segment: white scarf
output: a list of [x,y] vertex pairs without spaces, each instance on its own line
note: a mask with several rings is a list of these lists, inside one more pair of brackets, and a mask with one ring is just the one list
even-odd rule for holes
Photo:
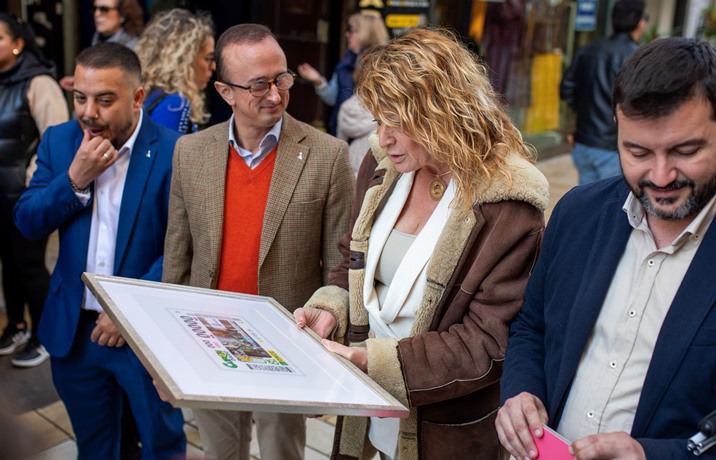
[[371,230],[366,263],[363,299],[370,316],[370,327],[378,337],[391,337],[399,339],[409,336],[416,312],[421,303],[427,279],[426,268],[438,239],[447,221],[450,211],[450,206],[455,194],[454,181],[450,181],[443,196],[425,225],[413,242],[400,264],[390,285],[382,309],[375,288],[375,274],[380,256],[410,193],[415,173],[411,172],[400,177],[384,208],[377,217]]

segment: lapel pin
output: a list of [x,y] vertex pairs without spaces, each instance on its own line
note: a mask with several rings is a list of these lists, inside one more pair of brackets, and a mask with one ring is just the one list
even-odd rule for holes
[[151,150],[148,150],[146,154],[146,157],[149,158],[151,157]]
[[300,153],[299,151],[298,160],[301,160],[302,162],[303,158],[303,152],[301,151]]

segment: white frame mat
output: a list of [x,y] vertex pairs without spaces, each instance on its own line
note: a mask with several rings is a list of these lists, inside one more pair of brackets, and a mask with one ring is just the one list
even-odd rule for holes
[[272,298],[110,276],[84,273],[82,279],[98,300],[142,363],[174,406],[196,408],[332,415],[348,415],[390,417],[407,417],[409,410],[350,362],[326,350],[315,333],[308,328],[298,329],[291,314]]

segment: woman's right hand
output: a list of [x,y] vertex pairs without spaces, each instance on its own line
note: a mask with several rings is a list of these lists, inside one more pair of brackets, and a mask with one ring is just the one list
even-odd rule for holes
[[297,68],[299,75],[304,79],[316,86],[320,85],[323,80],[322,76],[314,67],[307,63],[301,63]]
[[333,331],[337,322],[336,319],[332,313],[328,311],[311,307],[304,307],[294,310],[294,317],[299,328],[303,328],[306,325],[322,338],[327,338]]

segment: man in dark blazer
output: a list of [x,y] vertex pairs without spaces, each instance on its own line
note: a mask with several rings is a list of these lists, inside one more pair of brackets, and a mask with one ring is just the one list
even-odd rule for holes
[[[234,113],[230,120],[179,140],[175,150],[163,278],[165,282],[273,297],[291,312],[303,305],[315,290],[327,282],[329,270],[341,260],[337,242],[348,229],[353,198],[354,178],[348,159],[347,144],[294,119],[285,112],[294,78],[287,66],[285,54],[269,29],[258,24],[239,24],[221,34],[216,46],[217,74],[216,89]],[[194,410],[206,454],[217,458],[249,459],[252,413],[221,410]],[[265,460],[298,460],[303,458],[306,438],[304,415],[254,412],[261,458]]]
[[[716,51],[710,45],[685,38],[659,39],[638,49],[625,63],[618,74],[613,94],[623,178],[608,179],[574,189],[561,200],[551,217],[538,261],[529,281],[524,305],[511,329],[501,386],[503,406],[499,412],[496,424],[501,443],[517,458],[537,458],[538,450],[530,432],[540,439],[547,424],[568,439],[576,459],[693,459],[686,447],[687,439],[698,431],[698,421],[716,407],[716,286],[712,264],[716,257],[716,98]],[[716,459],[716,448],[700,458]]]
[[178,134],[154,123],[141,110],[145,92],[140,84],[141,72],[138,58],[129,48],[113,43],[103,43],[84,50],[77,58],[73,96],[77,119],[48,129],[39,148],[36,171],[28,188],[15,206],[15,220],[20,231],[28,238],[43,238],[58,229],[60,233],[60,253],[51,281],[39,334],[40,339],[50,354],[54,384],[66,407],[77,439],[79,458],[119,459],[120,421],[123,389],[127,396],[140,433],[144,459],[170,458],[185,453],[182,412],[159,400],[150,377],[97,301],[84,287],[80,277],[84,271],[159,281],[161,277],[163,247],[167,221],[172,153]]

